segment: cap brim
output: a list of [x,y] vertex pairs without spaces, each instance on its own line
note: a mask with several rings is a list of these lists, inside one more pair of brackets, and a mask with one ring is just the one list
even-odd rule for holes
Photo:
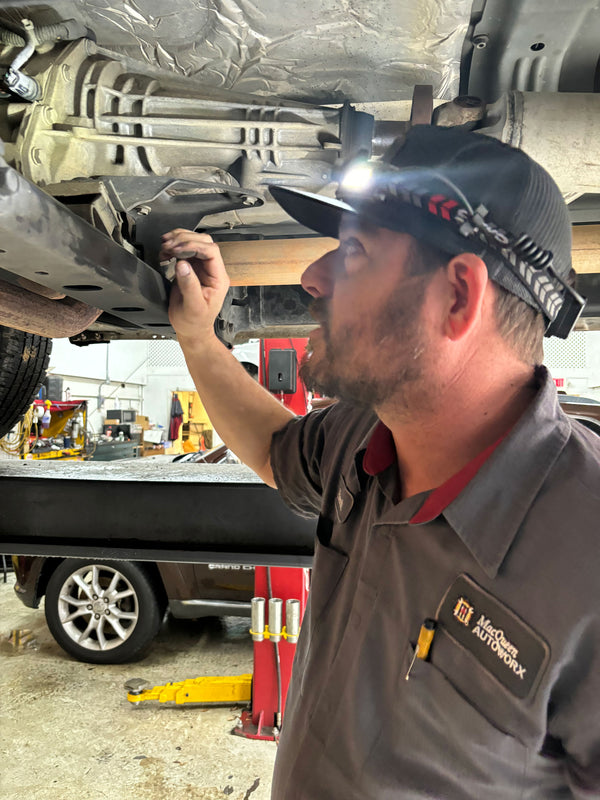
[[286,187],[272,186],[269,190],[274,199],[291,217],[304,226],[327,237],[338,238],[341,219],[345,212],[356,216],[358,211],[345,202],[300,190],[292,189]]

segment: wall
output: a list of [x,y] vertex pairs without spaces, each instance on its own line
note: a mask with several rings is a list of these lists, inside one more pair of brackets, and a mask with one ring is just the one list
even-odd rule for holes
[[567,340],[561,340],[554,338],[544,340],[545,363],[555,379],[562,380],[563,385],[558,388],[568,394],[586,396],[600,401],[600,331],[573,331]]
[[[132,408],[149,417],[151,421],[168,428],[169,422],[172,390],[195,390],[178,342],[171,340],[115,341],[105,344],[91,345],[82,348],[71,344],[68,339],[54,340],[49,372],[64,377],[63,392],[69,388],[71,399],[88,399],[89,427],[92,432],[101,432],[106,411],[113,408]],[[258,342],[254,341],[235,348],[233,353],[239,360],[251,363],[258,367]]]
[[[153,420],[166,427],[169,423],[172,395],[172,391],[193,391],[195,386],[188,372],[183,354],[177,342],[171,341],[149,341],[148,346],[147,383],[145,391],[145,413]],[[254,364],[258,369],[258,361],[259,355],[258,342],[256,340],[235,348],[233,353],[240,361]]]
[[72,345],[68,339],[54,339],[48,373],[63,376],[63,395],[69,390],[71,399],[84,399],[88,401],[88,427],[91,432],[101,432],[106,410],[114,408],[133,408],[144,414],[144,396],[147,379],[147,342],[120,341],[83,347]]

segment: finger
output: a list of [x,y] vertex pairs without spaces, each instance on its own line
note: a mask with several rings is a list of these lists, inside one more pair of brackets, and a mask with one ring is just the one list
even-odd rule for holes
[[175,272],[176,284],[180,293],[182,306],[192,309],[198,309],[205,306],[205,300],[203,294],[201,281],[190,263],[185,260],[176,261]]
[[194,277],[196,277],[196,281],[199,282],[189,262],[184,260],[177,260],[175,267],[175,271],[178,285],[179,285],[183,292],[182,284],[185,286],[192,282]]
[[159,256],[168,258],[172,257],[188,259],[196,257],[202,260],[208,260],[217,256],[219,252],[218,245],[215,244],[209,236],[206,240],[197,239],[197,236],[190,237],[189,232],[187,233],[189,237],[163,241]]
[[177,228],[162,235],[163,241],[168,240],[174,243],[179,243],[185,240],[189,240],[200,243],[212,243],[213,239],[209,234],[196,232],[185,229],[181,229]]

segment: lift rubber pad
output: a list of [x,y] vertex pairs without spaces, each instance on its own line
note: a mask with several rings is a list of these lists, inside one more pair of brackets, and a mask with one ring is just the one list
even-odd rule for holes
[[112,558],[202,563],[218,561],[256,565],[311,566],[316,519],[305,519],[289,511],[275,490],[268,487],[250,470],[242,465],[173,464],[141,460],[136,462],[101,464],[78,462],[46,464],[26,461],[0,463],[0,552],[6,554]]

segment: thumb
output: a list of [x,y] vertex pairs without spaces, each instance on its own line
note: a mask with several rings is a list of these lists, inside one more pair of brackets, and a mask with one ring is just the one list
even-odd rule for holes
[[177,260],[175,267],[176,283],[182,298],[187,303],[197,303],[202,297],[202,288],[198,277],[189,262],[185,260]]
[[191,266],[188,261],[182,260],[177,260],[175,266],[175,270],[178,281],[178,283],[180,279],[189,279],[192,272]]

